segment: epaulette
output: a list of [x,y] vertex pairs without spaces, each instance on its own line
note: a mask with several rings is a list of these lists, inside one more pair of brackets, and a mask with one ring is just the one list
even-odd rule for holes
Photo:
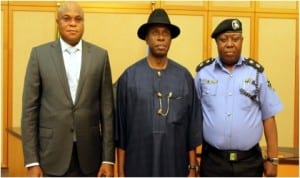
[[246,64],[251,66],[255,68],[256,69],[261,73],[264,71],[264,67],[256,61],[254,59],[250,58],[246,59],[248,58],[245,58],[245,62]]
[[203,61],[198,65],[197,64],[196,71],[197,72],[204,67],[214,62],[216,60],[213,58],[209,58]]

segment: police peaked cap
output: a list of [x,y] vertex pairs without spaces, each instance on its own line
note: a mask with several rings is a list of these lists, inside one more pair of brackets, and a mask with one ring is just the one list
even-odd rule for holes
[[140,27],[138,30],[137,34],[140,39],[145,40],[145,36],[147,35],[149,27],[150,27],[157,24],[161,24],[166,25],[169,29],[171,34],[171,38],[176,38],[180,33],[180,28],[175,25],[171,24],[171,23],[167,14],[165,10],[161,8],[157,8],[151,13],[148,19],[148,22],[140,26]]
[[233,32],[237,32],[241,33],[242,31],[242,24],[240,20],[238,19],[226,19],[224,20],[220,23],[219,24],[215,29],[211,35],[212,38],[217,38],[219,35],[228,31]]

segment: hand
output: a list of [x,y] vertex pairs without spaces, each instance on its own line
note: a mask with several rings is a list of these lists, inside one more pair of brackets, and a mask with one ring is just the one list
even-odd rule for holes
[[102,164],[98,172],[97,177],[113,177],[114,175],[114,165],[109,164],[105,163],[102,163]]
[[264,166],[264,176],[269,177],[276,177],[277,175],[277,165],[275,165],[268,161],[265,161]]
[[196,171],[195,169],[189,169],[189,172],[188,177],[195,177],[199,176]]
[[43,173],[39,165],[35,166],[29,167],[27,169],[27,176],[30,177],[43,177]]

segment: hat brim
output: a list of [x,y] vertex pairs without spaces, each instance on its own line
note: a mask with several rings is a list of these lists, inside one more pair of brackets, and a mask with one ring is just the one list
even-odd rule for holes
[[139,29],[138,30],[137,34],[140,39],[145,40],[145,38],[147,34],[149,27],[153,26],[154,25],[161,24],[166,26],[170,29],[171,37],[172,39],[177,37],[180,33],[180,29],[176,25],[160,23],[146,23],[142,25],[141,25]]
[[242,33],[242,30],[237,31],[229,30],[225,30],[220,32],[215,32],[211,34],[211,38],[215,39],[220,35],[224,33],[230,33],[228,32],[233,33]]

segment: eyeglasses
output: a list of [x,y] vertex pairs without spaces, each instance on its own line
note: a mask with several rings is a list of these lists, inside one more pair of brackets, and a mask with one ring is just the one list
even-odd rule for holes
[[165,117],[166,116],[168,115],[169,110],[170,100],[173,95],[173,93],[171,92],[168,93],[167,100],[167,108],[166,112],[163,112],[162,104],[163,96],[161,92],[157,92],[157,96],[159,99],[159,108],[157,112],[157,114],[158,114]]

